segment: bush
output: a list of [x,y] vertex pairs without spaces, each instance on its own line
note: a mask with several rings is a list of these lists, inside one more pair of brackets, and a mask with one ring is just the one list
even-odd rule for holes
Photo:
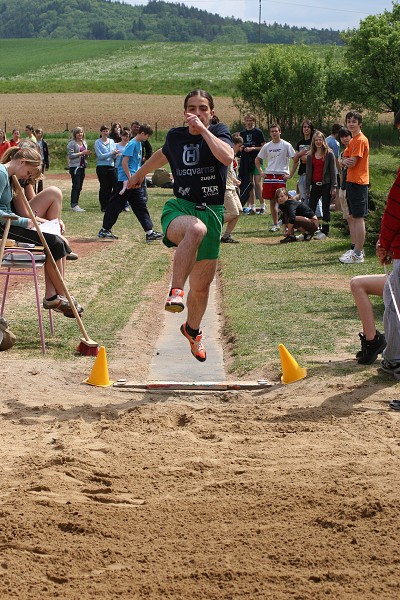
[[[387,196],[386,193],[369,190],[369,212],[368,217],[366,220],[366,245],[373,247],[375,246],[378,239],[380,230],[382,217],[386,203]],[[349,229],[347,221],[342,216],[342,212],[334,212],[332,215],[332,223],[339,232],[345,237],[349,237]]]

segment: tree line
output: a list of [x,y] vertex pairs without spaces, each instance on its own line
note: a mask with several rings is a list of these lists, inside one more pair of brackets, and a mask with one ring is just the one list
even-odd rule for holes
[[276,121],[285,129],[297,128],[304,118],[312,118],[320,127],[337,119],[344,107],[350,106],[362,112],[367,110],[372,115],[384,112],[397,112],[400,108],[400,65],[399,61],[400,41],[400,4],[394,1],[392,11],[385,10],[382,14],[369,16],[361,21],[359,29],[350,30],[343,34],[345,49],[340,53],[332,47],[327,51],[313,51],[309,47],[287,48],[266,46],[239,71],[236,87],[235,103],[241,111],[249,111],[258,116],[258,121],[266,126]]
[[182,3],[169,3],[162,0],[152,0],[145,6],[134,6],[109,0],[0,0],[0,38],[28,38],[89,39],[104,40],[119,39],[163,42],[210,42],[231,43],[320,44],[335,44],[339,45],[343,43],[339,31],[330,29],[308,29],[304,27],[290,27],[286,25],[258,23],[232,18],[224,18],[200,9],[189,7]]

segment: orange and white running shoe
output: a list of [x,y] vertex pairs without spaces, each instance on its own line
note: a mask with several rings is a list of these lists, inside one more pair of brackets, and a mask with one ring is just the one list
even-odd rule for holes
[[191,351],[193,355],[198,361],[203,362],[206,360],[206,350],[202,342],[203,333],[201,332],[194,338],[189,335],[186,329],[186,321],[180,328],[181,333],[187,338],[189,342],[191,347]]
[[169,312],[176,313],[182,312],[184,309],[184,304],[183,300],[184,292],[182,289],[177,288],[173,288],[170,294],[167,298],[165,305],[165,310]]

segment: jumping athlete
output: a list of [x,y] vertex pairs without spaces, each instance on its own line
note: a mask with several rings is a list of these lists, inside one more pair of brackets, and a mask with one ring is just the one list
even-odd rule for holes
[[192,354],[201,362],[206,361],[206,351],[202,342],[201,321],[207,306],[210,286],[214,277],[220,249],[220,240],[222,229],[227,170],[234,157],[232,140],[227,126],[222,123],[210,125],[214,112],[214,102],[212,96],[204,90],[196,89],[188,94],[184,101],[184,114],[188,127],[173,128],[168,132],[164,146],[160,149],[129,179],[128,188],[139,187],[147,174],[169,162],[173,176],[175,197],[165,203],[161,219],[164,235],[164,245],[177,247],[173,263],[172,285],[164,309],[170,312],[181,312],[184,308],[184,284],[189,277],[190,288],[187,299],[187,320],[180,328],[181,332],[189,341]]

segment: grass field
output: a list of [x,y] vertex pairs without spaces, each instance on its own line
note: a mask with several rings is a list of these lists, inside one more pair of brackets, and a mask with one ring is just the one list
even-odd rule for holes
[[[264,46],[256,44],[231,45],[207,43],[202,45],[185,43],[151,43],[116,41],[19,39],[21,40],[0,40],[0,80],[3,93],[32,92],[125,92],[164,94],[182,94],[195,87],[204,87],[215,95],[232,96],[233,82],[238,72]],[[316,52],[326,51],[327,47],[317,46],[311,49]],[[342,49],[337,49],[338,57],[342,54]]]
[[[360,323],[349,288],[349,281],[352,275],[380,272],[373,245],[366,247],[366,264],[354,266],[339,264],[338,257],[348,246],[348,238],[344,237],[340,227],[341,213],[334,213],[331,235],[327,241],[282,245],[278,244],[281,234],[269,233],[270,216],[241,217],[234,233],[241,245],[223,245],[221,251],[221,277],[223,293],[223,313],[225,317],[225,337],[229,342],[232,355],[231,370],[241,377],[268,362],[274,367],[278,365],[277,346],[281,341],[295,348],[304,363],[312,364],[315,357],[332,355],[336,352],[354,353],[357,348]],[[93,331],[102,331],[101,342],[111,348],[132,313],[143,300],[144,291],[151,284],[168,278],[172,253],[160,244],[146,245],[139,225],[131,213],[122,213],[114,229],[120,239],[115,243],[99,243],[100,251],[92,253],[89,258],[68,265],[68,280],[73,292],[86,307],[85,320]],[[64,218],[69,236],[95,242],[102,220],[97,197],[97,182],[84,186],[81,204],[87,211],[78,215],[68,210],[69,180],[64,178],[65,202]],[[383,153],[376,151],[371,155],[372,187],[375,192],[387,194],[398,166],[397,152],[386,149]],[[20,337],[24,331],[24,351],[40,354],[37,342],[37,323],[34,315],[22,301],[13,306],[8,315]],[[56,336],[48,339],[49,349],[60,358],[67,358],[76,340],[76,324],[65,319],[62,327],[56,328]],[[156,229],[160,229],[160,217],[163,204],[170,195],[170,190],[149,189],[149,206]],[[374,300],[379,321],[382,315],[382,300]],[[111,311],[107,298],[118,298]],[[386,166],[385,174],[380,173],[383,160]],[[295,177],[290,185],[295,188]]]

